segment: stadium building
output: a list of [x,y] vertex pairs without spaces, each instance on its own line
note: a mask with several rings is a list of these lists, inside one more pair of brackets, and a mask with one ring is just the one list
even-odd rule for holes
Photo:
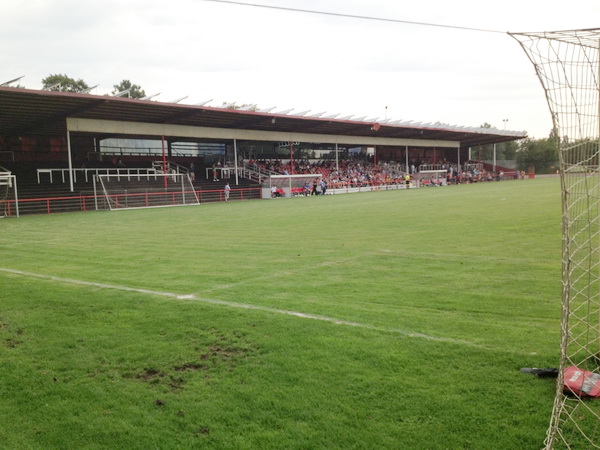
[[221,200],[224,182],[232,184],[232,198],[259,198],[263,196],[265,174],[249,163],[257,159],[278,159],[291,163],[295,159],[329,158],[333,164],[353,153],[363,155],[375,164],[393,161],[406,167],[425,163],[434,170],[442,161],[460,166],[468,162],[472,147],[518,140],[527,136],[525,132],[384,119],[286,110],[208,106],[208,102],[196,105],[160,102],[149,99],[133,99],[113,96],[26,89],[0,86],[0,198],[3,215],[14,216],[18,207],[21,214],[99,209],[97,198],[99,187],[91,185],[99,174],[137,182],[159,173],[195,173],[191,180],[199,202]]

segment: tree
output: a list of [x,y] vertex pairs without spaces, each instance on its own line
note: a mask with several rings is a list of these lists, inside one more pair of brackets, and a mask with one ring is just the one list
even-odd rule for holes
[[234,102],[232,103],[225,101],[221,104],[221,108],[236,110],[245,109],[243,110],[251,111],[255,112],[259,110],[258,106],[255,104],[244,104],[238,105]]
[[527,138],[521,141],[516,156],[517,164],[520,169],[527,170],[531,167],[535,168],[536,172],[546,173],[556,166],[558,158],[557,140],[553,137],[542,139],[535,139]]
[[[496,144],[496,160],[512,160],[516,159],[516,153],[518,149],[518,144],[514,141],[507,142]],[[494,143],[481,146],[473,147],[472,152],[473,158],[483,161],[490,161],[493,159],[494,151]],[[485,122],[480,128],[490,129],[493,128],[491,124]]]
[[43,79],[42,82],[43,88],[54,91],[69,92],[80,92],[85,90],[89,88],[86,82],[82,79],[76,80],[67,76],[63,74],[53,74],[55,75],[50,75]]
[[516,153],[518,149],[518,145],[516,141],[511,141],[499,144],[498,156],[496,157],[499,159],[508,160],[512,160],[516,159]]
[[[494,149],[493,144],[486,144],[488,145],[477,146],[472,149],[472,158],[481,161],[492,160],[493,158]],[[493,128],[491,124],[486,122],[479,128],[489,129]]]
[[145,92],[140,86],[136,84],[132,84],[130,80],[123,80],[118,84],[113,86],[114,88],[111,94],[115,94],[129,89],[129,97],[131,98],[138,99],[142,98],[146,96]]

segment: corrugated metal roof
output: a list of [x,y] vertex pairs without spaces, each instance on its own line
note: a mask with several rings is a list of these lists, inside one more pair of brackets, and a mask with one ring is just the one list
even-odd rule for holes
[[463,127],[438,123],[430,124],[415,123],[411,121],[385,120],[345,117],[337,119],[338,114],[324,116],[325,112],[310,115],[303,111],[295,115],[293,109],[271,114],[272,108],[259,111],[239,110],[206,106],[207,102],[199,105],[191,105],[87,94],[0,87],[0,133],[6,138],[25,135],[47,135],[66,136],[66,117],[96,119],[219,128],[310,133],[343,136],[363,136],[448,141],[459,142],[462,148],[509,141],[526,137],[526,133],[488,128]]

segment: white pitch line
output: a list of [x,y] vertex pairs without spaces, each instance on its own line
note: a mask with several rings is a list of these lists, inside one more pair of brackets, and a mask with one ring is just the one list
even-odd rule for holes
[[397,329],[379,327],[367,324],[339,319],[331,317],[255,305],[201,297],[191,294],[181,294],[110,284],[94,282],[34,273],[12,269],[0,267],[0,272],[16,275],[71,284],[80,286],[93,287],[139,293],[181,300],[186,300],[197,301],[209,304],[225,306],[244,309],[261,311],[278,314],[332,323],[338,325],[351,326],[381,332],[397,334],[407,337],[422,339],[430,341],[441,342],[464,345],[481,349],[498,350],[468,341],[444,337],[439,337]]

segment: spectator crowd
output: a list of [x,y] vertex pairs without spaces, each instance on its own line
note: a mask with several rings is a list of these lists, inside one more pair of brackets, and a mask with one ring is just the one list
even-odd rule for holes
[[[507,177],[518,179],[525,179],[525,173],[517,170],[505,174],[503,171],[493,172],[485,169],[483,164],[477,163],[467,163],[462,170],[456,165],[443,160],[440,164],[422,162],[409,164],[408,168],[403,164],[392,161],[381,161],[377,163],[362,159],[355,159],[341,160],[337,163],[331,160],[322,160],[315,162],[304,160],[294,160],[292,164],[275,159],[249,160],[249,166],[273,173],[288,175],[295,174],[311,174],[320,175],[329,188],[359,187],[406,184],[407,180],[419,182],[423,185],[442,184],[440,179],[445,177],[446,184],[464,184],[489,181],[499,181]],[[420,174],[424,169],[437,170],[435,176]]]

